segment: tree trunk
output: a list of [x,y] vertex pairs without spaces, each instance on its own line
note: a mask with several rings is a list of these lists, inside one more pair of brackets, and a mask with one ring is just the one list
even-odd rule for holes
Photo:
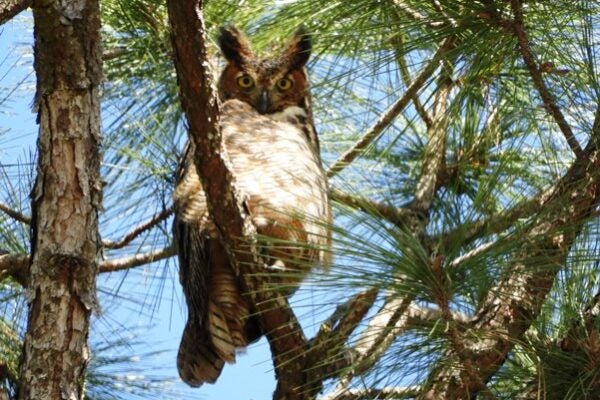
[[39,137],[38,142],[38,174],[32,194],[32,259],[28,288],[29,314],[20,375],[19,399],[65,399],[74,400],[82,398],[86,365],[90,357],[87,342],[90,312],[96,307],[95,284],[99,246],[98,221],[98,208],[101,202],[101,186],[99,174],[100,158],[99,152],[100,126],[98,87],[101,78],[100,25],[99,8],[97,0],[37,0],[33,4],[37,85],[36,104],[38,108]]

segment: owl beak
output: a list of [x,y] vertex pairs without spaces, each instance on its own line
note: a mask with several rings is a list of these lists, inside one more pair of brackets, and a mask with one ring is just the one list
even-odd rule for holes
[[266,114],[270,107],[270,101],[268,93],[265,89],[260,93],[257,104],[257,108],[258,112],[262,114]]

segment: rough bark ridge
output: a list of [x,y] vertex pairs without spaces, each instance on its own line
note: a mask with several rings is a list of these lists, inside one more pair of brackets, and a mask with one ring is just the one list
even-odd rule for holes
[[94,0],[54,1],[40,0],[33,3],[37,85],[36,104],[38,108],[39,137],[38,142],[38,174],[32,194],[32,252],[28,298],[30,308],[21,369],[19,399],[82,399],[86,364],[90,358],[87,343],[90,313],[96,307],[95,292],[96,260],[100,242],[98,232],[98,210],[101,200],[101,186],[99,176],[100,157],[99,152],[100,133],[98,87],[101,78],[100,23],[98,2]]

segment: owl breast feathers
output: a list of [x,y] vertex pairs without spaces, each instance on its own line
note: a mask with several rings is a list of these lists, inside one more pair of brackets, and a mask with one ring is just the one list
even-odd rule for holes
[[[282,57],[275,59],[257,59],[244,36],[235,27],[221,29],[219,44],[228,62],[219,81],[219,95],[222,101],[220,124],[224,150],[232,165],[237,187],[243,196],[261,240],[261,252],[268,265],[265,272],[276,272],[268,279],[270,283],[284,285],[290,295],[313,264],[328,265],[331,233],[328,227],[331,217],[326,176],[321,165],[318,142],[312,121],[308,84],[304,67],[309,55],[310,41],[304,32],[299,32],[291,38]],[[193,163],[193,147],[189,144],[180,169],[174,196],[176,211],[174,230],[180,265],[180,280],[184,290],[189,313],[178,355],[178,369],[183,380],[193,386],[217,380],[225,362],[234,362],[236,352],[262,335],[251,305],[242,291],[208,213],[205,195]]]

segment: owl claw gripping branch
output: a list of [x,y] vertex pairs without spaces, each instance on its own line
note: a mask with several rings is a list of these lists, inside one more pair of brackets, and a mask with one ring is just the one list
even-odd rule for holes
[[[308,82],[305,67],[310,55],[311,43],[308,35],[301,29],[290,39],[282,55],[272,58],[257,58],[243,34],[234,27],[221,28],[218,44],[227,62],[219,80],[219,97],[222,102],[220,126],[226,152],[234,171],[237,187],[247,199],[249,211],[260,237],[264,237],[264,257],[273,266],[264,272],[273,272],[273,278],[264,278],[288,287],[297,287],[312,264],[328,265],[331,233],[327,227],[331,221],[331,216],[326,177],[321,164],[318,139],[313,125]],[[180,168],[174,196],[176,211],[174,234],[178,249],[181,282],[188,307],[188,319],[181,341],[177,361],[180,377],[191,386],[199,386],[206,382],[215,383],[225,363],[234,363],[236,352],[263,336],[252,306],[242,291],[208,213],[205,196],[192,160],[193,148],[189,144]]]

